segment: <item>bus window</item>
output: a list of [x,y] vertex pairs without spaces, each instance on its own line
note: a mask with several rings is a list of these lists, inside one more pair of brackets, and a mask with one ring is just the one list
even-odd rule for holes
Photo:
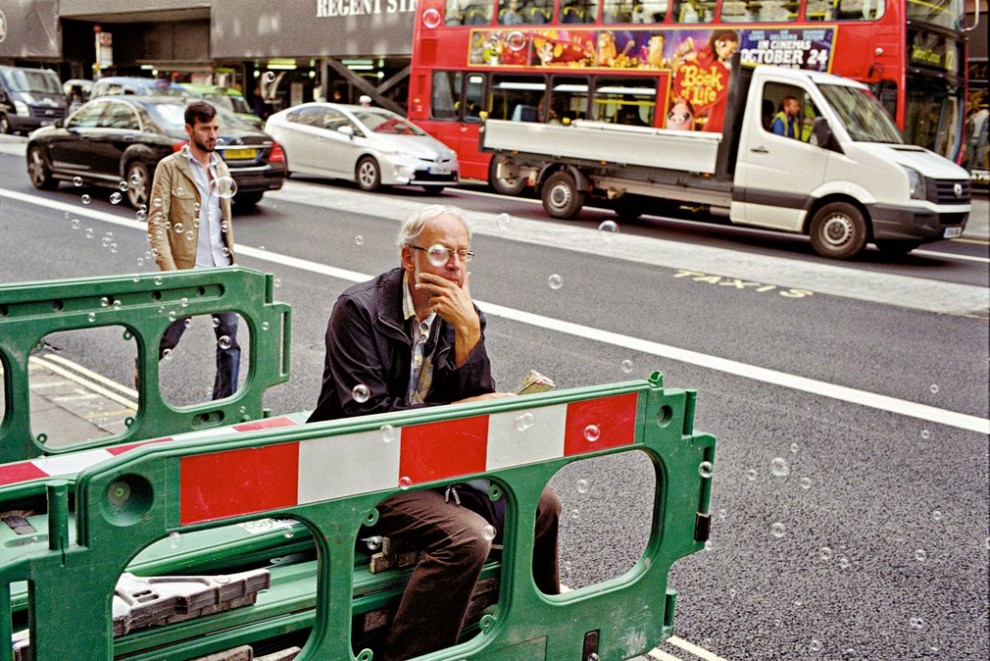
[[563,0],[560,4],[560,9],[559,22],[566,24],[578,24],[595,22],[598,12],[598,5],[597,0]]
[[606,0],[604,4],[604,11],[603,22],[607,24],[618,23],[649,24],[663,21],[667,12],[669,0]]
[[484,76],[480,74],[472,74],[467,76],[465,94],[465,103],[464,116],[466,121],[480,121],[480,114],[483,108],[484,94]]
[[831,21],[835,19],[834,7],[837,3],[832,0],[807,0],[806,11],[806,18],[810,21]]
[[732,23],[759,22],[784,22],[796,20],[800,3],[796,0],[724,0],[721,9],[721,18],[723,22]]
[[673,13],[673,19],[675,22],[688,24],[695,23],[707,23],[712,21],[714,17],[715,0],[674,0]]
[[553,13],[554,5],[553,0],[530,0],[530,2],[523,7],[523,12],[527,23],[534,24],[543,24],[550,23],[553,17]]
[[639,78],[626,79],[605,78],[597,80],[591,117],[596,121],[633,125],[650,126],[654,124],[657,91],[655,87],[643,86],[647,79]]
[[519,121],[541,121],[539,115],[542,108],[546,85],[542,77],[530,76],[494,76],[491,84],[488,107],[489,115],[492,119]]
[[521,25],[529,22],[528,7],[524,9],[522,0],[500,0],[499,4],[498,19],[498,23],[504,25]]
[[445,25],[476,25],[487,24],[491,22],[491,14],[492,4],[483,0],[447,0],[445,14]]
[[550,107],[548,119],[548,123],[568,123],[573,120],[586,118],[587,113],[589,84],[586,78],[555,76],[552,83]]
[[[912,22],[919,22],[936,25],[954,30],[959,30],[963,28],[964,9],[962,0],[908,0],[907,7],[907,19]],[[880,14],[884,13],[881,6]]]
[[456,119],[458,115],[458,109],[460,105],[461,72],[435,71],[433,75],[431,103],[431,117],[437,119]]
[[[835,19],[844,20],[867,20],[871,21],[880,17],[884,14],[885,6],[885,0],[838,0],[836,4],[836,12]],[[910,6],[915,3],[909,2],[908,4],[910,13]]]

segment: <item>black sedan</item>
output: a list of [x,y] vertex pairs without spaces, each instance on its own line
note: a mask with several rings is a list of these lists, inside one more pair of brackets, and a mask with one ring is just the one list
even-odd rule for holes
[[[161,158],[182,148],[188,139],[184,126],[185,99],[171,97],[111,96],[97,98],[85,104],[63,122],[32,132],[27,147],[27,170],[32,183],[38,189],[55,190],[62,181],[70,181],[77,185],[93,185],[121,190],[135,209],[147,204],[154,170]],[[270,136],[219,107],[220,137],[216,151],[226,162],[237,185],[235,206],[243,209],[258,204],[266,190],[276,190],[282,187],[287,172],[284,151]]]

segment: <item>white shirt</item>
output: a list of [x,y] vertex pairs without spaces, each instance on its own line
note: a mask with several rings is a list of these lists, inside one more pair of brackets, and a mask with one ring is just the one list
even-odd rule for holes
[[215,188],[211,188],[210,181],[216,181],[219,177],[217,170],[218,157],[215,152],[210,153],[209,177],[206,169],[192,154],[187,145],[182,152],[188,157],[193,177],[200,195],[198,225],[198,234],[196,268],[231,265],[231,258],[224,242],[221,225],[223,220],[219,196],[215,194]]

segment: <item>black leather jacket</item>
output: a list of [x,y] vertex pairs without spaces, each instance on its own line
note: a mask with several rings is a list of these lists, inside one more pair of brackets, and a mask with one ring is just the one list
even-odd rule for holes
[[[329,319],[326,337],[326,354],[322,388],[317,406],[307,421],[311,422],[444,404],[464,398],[495,391],[490,362],[484,344],[485,317],[476,306],[481,322],[481,339],[467,361],[460,368],[454,365],[455,330],[438,316],[425,351],[428,355],[433,347],[433,380],[425,404],[409,405],[405,403],[410,371],[412,344],[410,325],[403,317],[402,308],[403,269],[397,268],[372,280],[349,287],[337,300]],[[368,397],[364,402],[355,397],[354,390],[359,385],[366,386]]]

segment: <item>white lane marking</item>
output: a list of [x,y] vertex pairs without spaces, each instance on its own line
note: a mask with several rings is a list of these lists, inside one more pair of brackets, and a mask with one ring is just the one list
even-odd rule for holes
[[[777,371],[581,325],[481,301],[474,301],[487,313],[554,331],[589,339],[734,375],[859,405],[979,433],[990,435],[990,419],[965,414]],[[238,253],[261,260],[353,282],[358,282],[370,279],[371,275],[338,268],[247,246],[237,246]],[[54,208],[78,212],[78,206],[54,202],[16,193],[13,197],[33,204],[54,205]],[[108,222],[135,229],[136,221],[126,221],[114,215],[92,210],[93,217],[106,217]]]
[[990,258],[986,258],[977,256],[961,255],[936,251],[924,250],[916,249],[909,254],[928,257],[953,259],[961,261],[970,261],[979,263],[990,264]]
[[65,368],[41,358],[35,357],[31,357],[29,361],[38,364],[55,373],[79,384],[83,385],[102,396],[132,410],[137,410],[138,406],[131,401],[114,392],[102,387],[95,383],[86,380],[82,377]]
[[672,636],[667,642],[671,643],[678,647],[707,661],[726,661],[725,659],[711,652],[677,636]]
[[655,648],[646,654],[651,657],[660,661],[682,661],[679,657],[674,656],[658,648]]
[[72,361],[60,356],[54,355],[45,355],[44,358],[48,361],[53,361],[69,369],[77,372],[83,376],[108,387],[119,391],[125,395],[134,398],[138,397],[138,391],[118,383],[102,375],[92,371]]

